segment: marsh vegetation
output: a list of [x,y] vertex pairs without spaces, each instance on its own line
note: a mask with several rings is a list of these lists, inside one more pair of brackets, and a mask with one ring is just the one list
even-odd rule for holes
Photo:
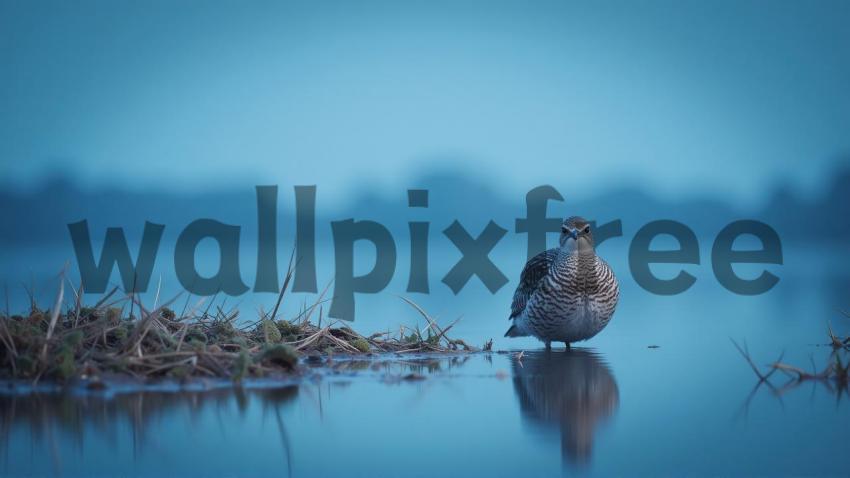
[[226,377],[237,381],[247,378],[299,374],[299,358],[314,359],[338,354],[474,352],[480,349],[447,335],[454,323],[443,328],[420,307],[408,299],[403,298],[425,321],[423,328],[403,326],[365,336],[338,321],[328,321],[323,315],[323,292],[313,304],[303,306],[293,317],[281,318],[279,311],[292,275],[291,265],[281,291],[270,313],[261,309],[253,320],[241,319],[237,307],[226,308],[226,300],[216,305],[215,296],[210,300],[175,297],[160,304],[158,297],[149,308],[134,294],[120,296],[116,287],[91,306],[82,305],[83,287],[69,286],[73,294],[66,295],[66,279],[61,276],[55,301],[51,309],[43,310],[31,299],[29,313],[22,315],[0,314],[0,378],[37,382],[45,379],[65,382],[77,379],[86,380],[91,387],[102,386],[104,378],[127,377],[138,379],[168,378],[184,380],[196,377]]

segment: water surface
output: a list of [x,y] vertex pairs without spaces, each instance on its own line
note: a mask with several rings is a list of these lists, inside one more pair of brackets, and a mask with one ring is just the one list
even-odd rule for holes
[[593,349],[516,352],[440,357],[377,357],[366,360],[341,360],[311,370],[306,379],[293,383],[248,382],[244,388],[219,387],[223,383],[194,384],[189,391],[168,385],[141,392],[116,391],[0,394],[2,417],[2,474],[6,476],[326,476],[426,476],[681,475],[845,475],[846,432],[850,411],[834,389],[815,384],[774,391],[757,383],[742,361],[732,368],[688,373],[688,367],[669,366],[691,360],[688,352],[639,348],[612,354]]

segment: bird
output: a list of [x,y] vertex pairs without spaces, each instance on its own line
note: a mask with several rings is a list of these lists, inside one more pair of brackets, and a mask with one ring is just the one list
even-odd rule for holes
[[546,350],[551,350],[551,342],[564,342],[568,349],[572,343],[593,338],[610,322],[619,300],[619,286],[615,274],[609,265],[596,254],[591,224],[581,217],[571,216],[562,222],[559,246],[539,253],[528,261],[521,272],[519,284],[514,294],[509,319],[513,321],[504,337],[532,336],[544,342]]

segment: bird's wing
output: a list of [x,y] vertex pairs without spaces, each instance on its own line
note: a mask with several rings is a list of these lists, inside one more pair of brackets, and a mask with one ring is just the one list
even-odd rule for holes
[[541,280],[548,274],[550,265],[555,261],[558,253],[558,249],[553,248],[540,253],[527,262],[521,273],[519,284],[514,294],[513,301],[511,305],[511,319],[519,315],[525,308],[529,299],[537,288]]

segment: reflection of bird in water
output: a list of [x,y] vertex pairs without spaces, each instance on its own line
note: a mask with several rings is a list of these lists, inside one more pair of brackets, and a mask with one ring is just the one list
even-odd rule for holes
[[599,355],[587,350],[572,349],[561,352],[537,352],[525,353],[522,358],[513,360],[514,388],[519,400],[523,418],[529,423],[547,428],[554,425],[560,427],[562,455],[566,462],[580,464],[588,463],[591,459],[595,428],[615,412],[619,404],[619,394],[617,384],[611,372]]
[[606,262],[596,255],[591,227],[587,221],[579,217],[570,217],[563,221],[559,247],[547,250],[530,259],[521,273],[520,282],[514,294],[510,317],[514,321],[506,333],[505,337],[533,336],[543,341],[549,350],[552,341],[563,341],[569,349],[571,342],[586,340],[596,335],[608,324],[615,310],[619,296],[618,282],[613,272]]

